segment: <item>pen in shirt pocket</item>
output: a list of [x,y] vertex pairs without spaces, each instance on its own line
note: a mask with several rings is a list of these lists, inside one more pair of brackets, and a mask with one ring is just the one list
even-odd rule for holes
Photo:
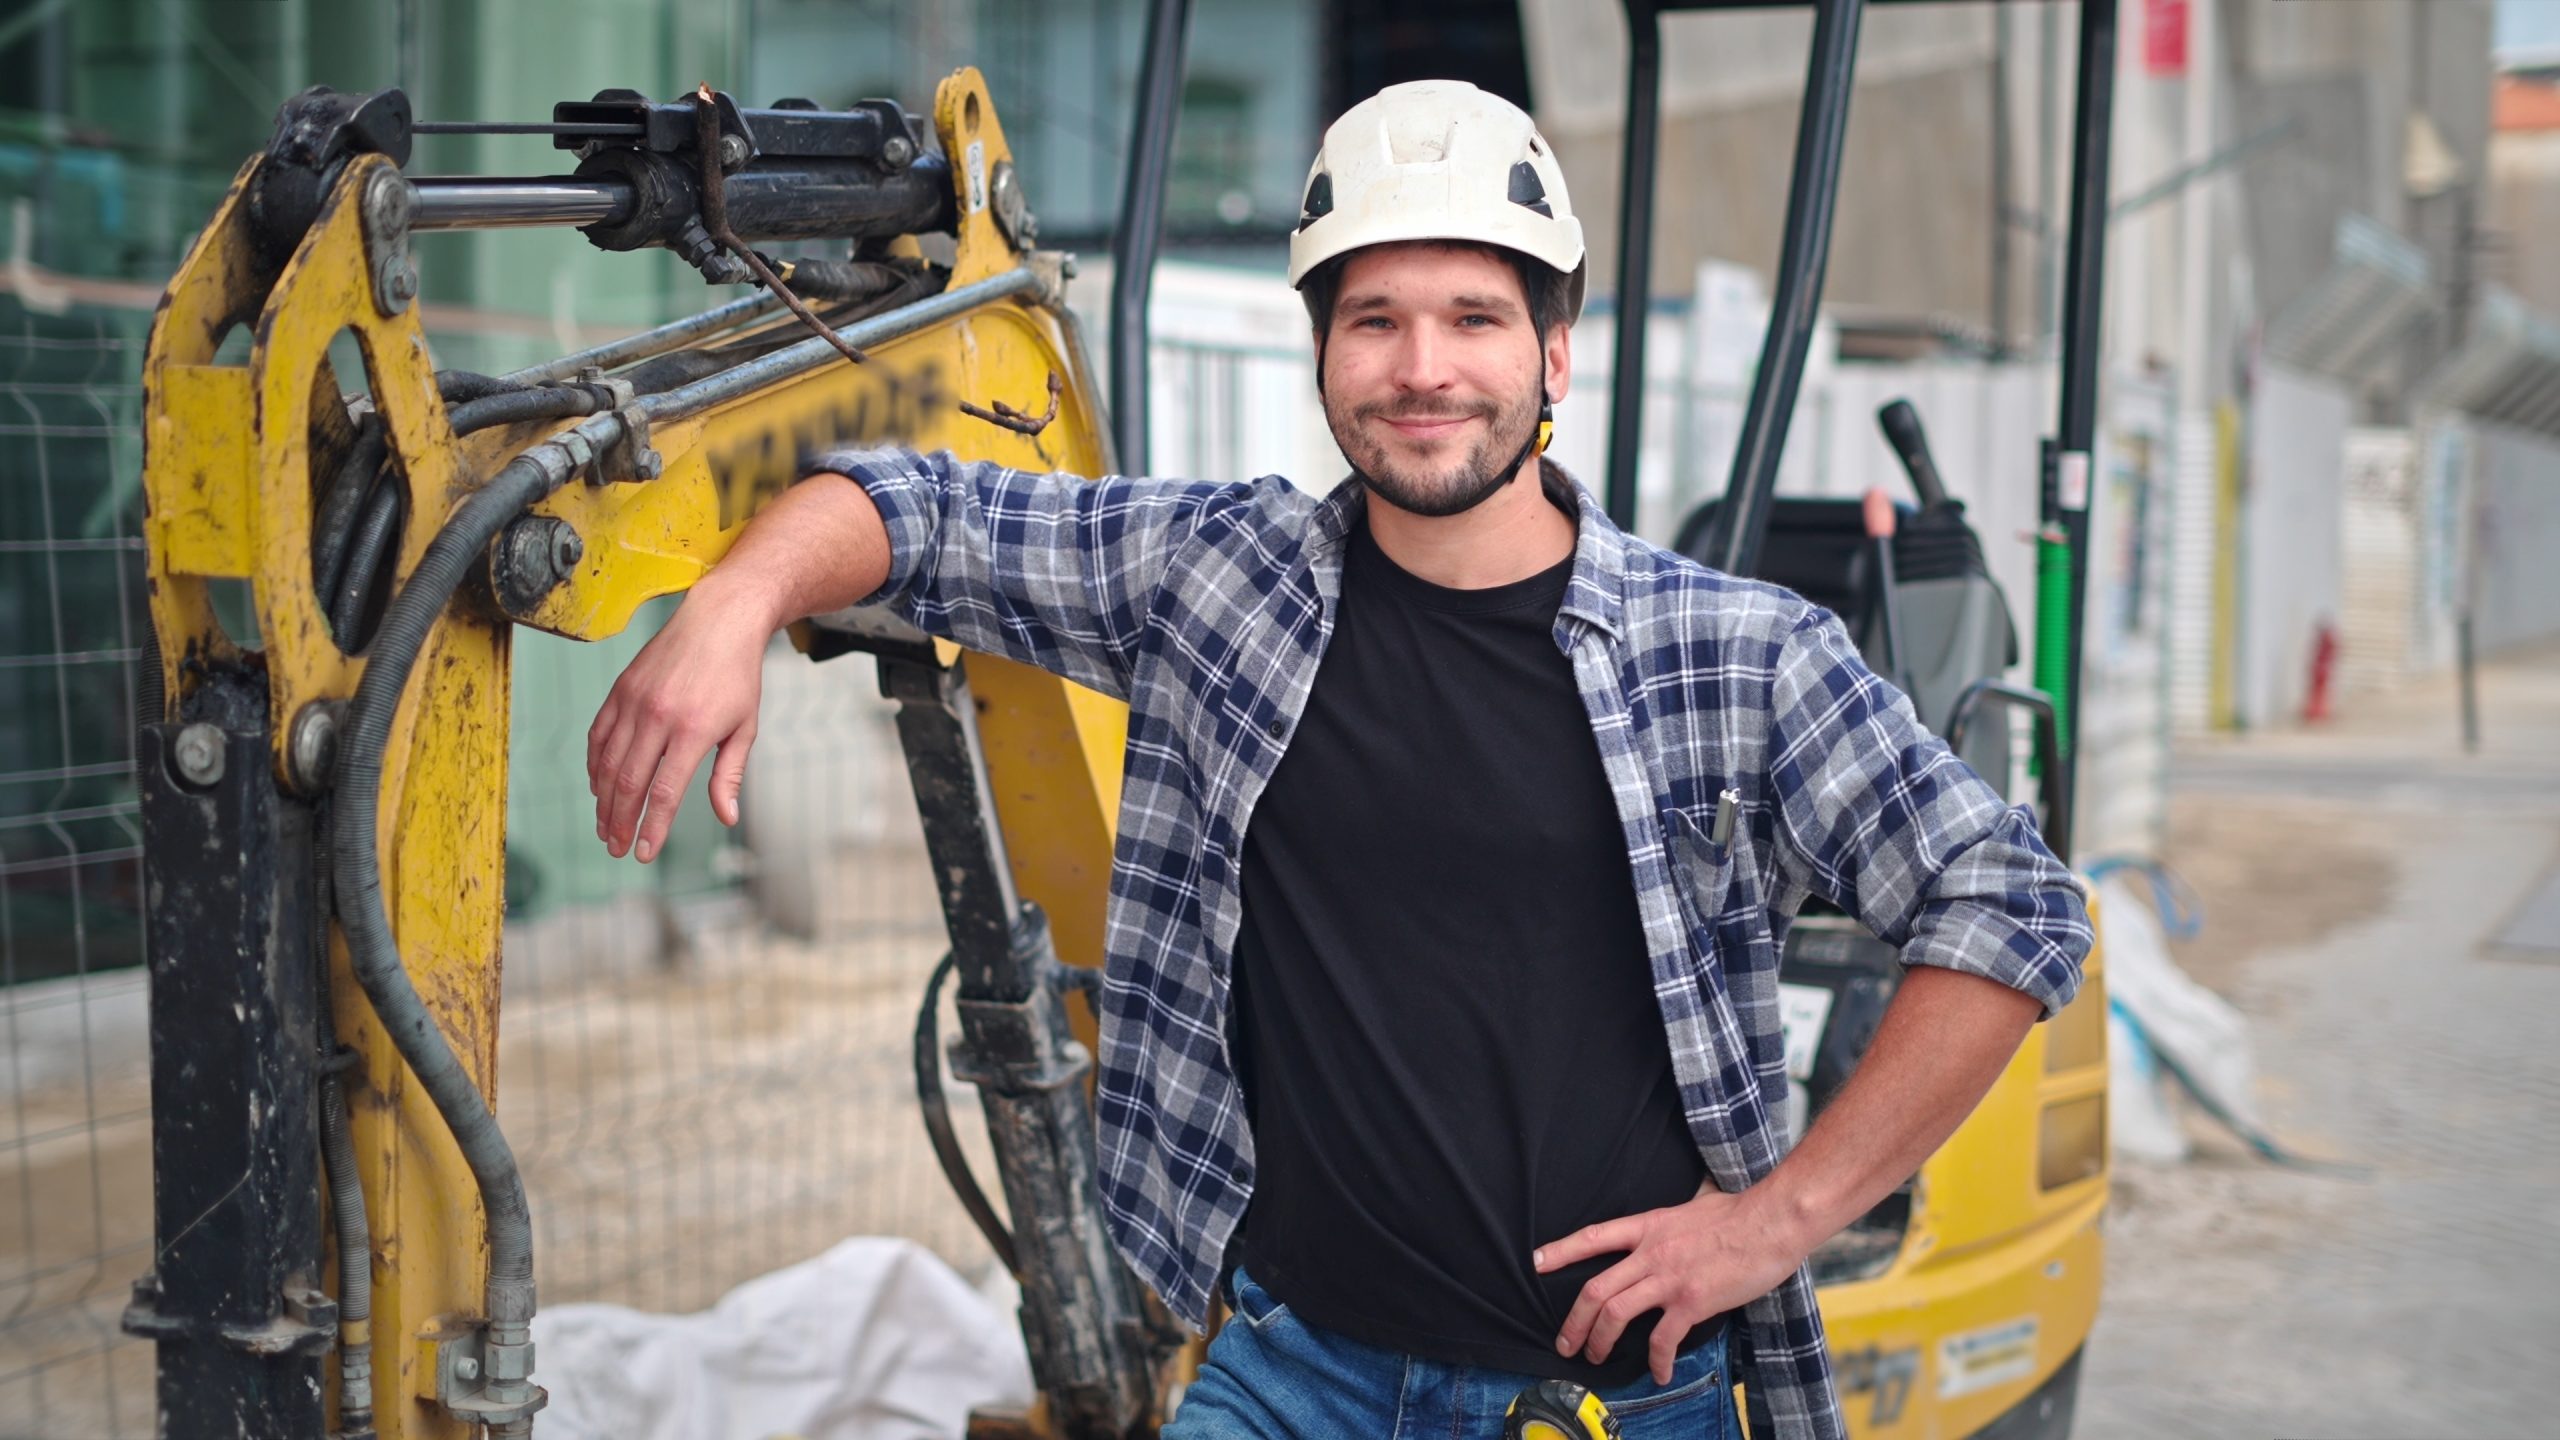
[[1719,792],[1716,811],[1709,837],[1712,844],[1720,851],[1729,845],[1734,831],[1739,801],[1739,790],[1728,788]]

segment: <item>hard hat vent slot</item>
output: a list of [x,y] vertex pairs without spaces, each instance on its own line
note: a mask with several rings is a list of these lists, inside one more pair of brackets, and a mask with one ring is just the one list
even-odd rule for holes
[[1302,231],[1333,210],[1332,182],[1329,172],[1318,172],[1310,182],[1302,206],[1302,218],[1296,228]]
[[1514,164],[1509,172],[1508,187],[1508,199],[1540,215],[1552,218],[1552,210],[1546,198],[1546,192],[1531,162],[1524,160]]

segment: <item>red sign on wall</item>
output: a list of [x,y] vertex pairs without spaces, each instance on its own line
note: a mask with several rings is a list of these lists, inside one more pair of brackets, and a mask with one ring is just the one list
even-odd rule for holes
[[2188,0],[2144,0],[2144,56],[2146,74],[2153,76],[2183,76],[2187,67]]

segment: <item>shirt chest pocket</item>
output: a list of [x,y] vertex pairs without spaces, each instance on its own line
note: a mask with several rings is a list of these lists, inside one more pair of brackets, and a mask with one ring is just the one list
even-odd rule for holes
[[1667,818],[1671,857],[1685,922],[1690,926],[1692,955],[1710,989],[1719,1017],[1756,1067],[1766,1070],[1778,1062],[1777,995],[1778,955],[1747,816],[1737,816],[1727,843],[1719,845],[1713,839],[1714,816],[1672,811]]
[[1748,816],[1736,814],[1727,827],[1731,833],[1720,843],[1715,837],[1718,817],[1713,807],[1702,813],[1676,808],[1665,812],[1666,834],[1675,887],[1695,950],[1713,966],[1727,971],[1774,965],[1773,946]]
[[1723,919],[1730,906],[1736,867],[1733,843],[1718,844],[1712,835],[1713,814],[1702,817],[1680,808],[1664,812],[1666,846],[1675,896],[1695,962],[1712,968],[1721,961]]

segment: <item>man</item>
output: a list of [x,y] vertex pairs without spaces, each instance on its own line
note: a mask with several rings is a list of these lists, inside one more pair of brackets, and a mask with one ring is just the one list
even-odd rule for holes
[[[734,824],[766,640],[785,621],[869,599],[962,644],[1039,664],[1132,704],[1111,904],[1099,1074],[1101,1197],[1118,1248],[1178,1313],[1198,1325],[1221,1283],[1235,1305],[1168,1436],[1494,1434],[1511,1395],[1541,1375],[1595,1385],[1635,1435],[1728,1436],[1737,1377],[1787,1437],[1843,1434],[1805,1257],[1912,1173],[1972,1108],[2035,1021],[2070,1000],[2090,938],[2077,885],[2033,833],[1860,663],[1837,621],[1788,592],[1725,577],[1632,539],[1538,454],[1549,402],[1566,394],[1584,275],[1582,238],[1550,151],[1523,112],[1468,85],[1396,85],[1347,112],[1324,137],[1290,259],[1313,320],[1319,393],[1353,476],[1320,503],[1283,484],[1040,477],[899,451],[829,454],[756,521],[622,677],[590,734],[600,838],[649,860],[701,758],[716,746],[712,803]],[[1790,1153],[1775,974],[1784,918],[1818,894],[1901,948],[1908,972],[1856,1076]]]

